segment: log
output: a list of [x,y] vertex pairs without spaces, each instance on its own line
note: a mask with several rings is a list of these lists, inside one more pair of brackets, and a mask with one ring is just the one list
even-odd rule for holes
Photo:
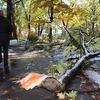
[[64,71],[66,72],[62,75],[61,76],[59,79],[57,79],[53,77],[49,77],[47,78],[43,81],[42,82],[40,86],[45,88],[50,91],[57,93],[66,91],[67,85],[69,85],[69,83],[75,76],[78,72],[79,71],[80,71],[83,66],[82,65],[86,59],[87,60],[88,60],[97,56],[100,55],[100,51],[96,51],[98,52],[89,53],[83,56],[79,59],[71,70]]
[[78,70],[79,72],[82,67],[83,62],[86,60],[88,60],[97,56],[100,55],[100,51],[96,51],[98,52],[89,53],[81,57],[76,63],[73,68],[69,71],[67,71],[62,75],[61,76],[59,79],[59,81],[63,83],[64,84],[64,88],[63,91],[65,91],[68,84],[69,84],[70,80],[72,80],[72,79],[78,72]]
[[85,60],[89,60],[90,59],[98,56],[99,54],[100,56],[100,51],[96,51],[98,52],[89,53],[83,56],[79,59],[71,70],[67,71],[65,71],[63,75],[60,75],[62,76],[58,79],[55,78],[55,77],[42,74],[36,73],[31,73],[27,76],[19,81],[16,82],[21,84],[20,85],[20,86],[25,89],[27,90],[32,89],[37,86],[40,87],[42,87],[52,92],[57,93],[66,91],[66,89],[69,83],[75,76],[78,72],[79,71],[80,71],[83,66],[81,65],[83,64]]
[[61,92],[62,88],[63,89],[62,85],[56,78],[43,74],[36,73],[32,72],[33,73],[30,73],[26,76],[20,80],[19,80],[15,83],[20,83],[20,88],[22,88],[26,90],[33,89],[35,87],[41,87],[46,89],[50,91],[51,92],[57,93]]

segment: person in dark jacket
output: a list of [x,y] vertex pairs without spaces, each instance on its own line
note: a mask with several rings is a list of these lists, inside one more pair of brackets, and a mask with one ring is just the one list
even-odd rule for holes
[[12,32],[12,27],[11,23],[7,20],[8,19],[3,16],[3,11],[0,10],[0,62],[2,62],[2,51],[4,56],[3,59],[4,57],[4,68],[5,74],[9,74],[8,60],[8,54],[9,40],[10,36]]

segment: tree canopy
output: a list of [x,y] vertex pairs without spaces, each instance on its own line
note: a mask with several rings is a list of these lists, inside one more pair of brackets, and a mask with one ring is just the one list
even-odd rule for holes
[[[3,0],[1,1],[0,2],[0,8],[3,9],[7,8],[7,14],[8,19],[12,22],[15,28],[14,34],[15,33],[18,35],[15,37],[18,37],[22,32],[27,33],[27,39],[33,34],[39,36],[43,33],[46,33],[48,36],[49,41],[53,41],[53,34],[56,33],[56,30],[61,30],[63,34],[64,31],[64,28],[63,23],[70,29],[72,30],[78,28],[76,29],[82,28],[90,35],[89,38],[94,37],[96,33],[96,37],[99,33],[100,21],[100,11],[99,13],[100,7],[100,1],[98,0],[83,0],[85,1],[73,0],[67,1],[67,3],[63,0],[16,0]],[[18,31],[17,33],[15,32]],[[7,4],[7,7],[6,6]]]

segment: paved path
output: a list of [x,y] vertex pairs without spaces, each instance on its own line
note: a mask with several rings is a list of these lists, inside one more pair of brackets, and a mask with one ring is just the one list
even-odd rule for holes
[[[26,75],[26,73],[33,71],[36,72],[42,73],[46,73],[47,69],[50,64],[52,60],[47,54],[41,51],[37,51],[27,52],[22,48],[14,48],[9,50],[10,65],[8,66],[11,66],[11,74],[8,79],[0,80],[0,100],[57,100],[53,93],[50,92],[45,89],[41,88],[37,88],[37,87],[31,90],[27,91],[24,90],[20,88],[19,84],[16,84],[15,81],[20,79]],[[78,96],[77,94],[76,100],[100,100],[100,87],[96,86],[97,85],[87,79],[84,75],[77,75],[71,83],[69,87],[68,86],[68,90],[73,90],[78,91]],[[2,63],[0,66],[1,67],[2,67]]]
[[[46,57],[46,62],[45,59],[46,56],[42,56],[38,53],[34,51],[35,52],[28,52],[24,53],[23,49],[17,49],[15,48],[14,50],[10,49],[9,55],[11,67],[11,74],[8,79],[0,80],[0,100],[56,100],[56,99],[53,93],[50,92],[45,89],[41,88],[35,88],[31,90],[28,91],[24,91],[26,90],[21,89],[19,85],[15,83],[15,81],[23,77],[28,72],[33,71],[37,72],[37,71],[41,73],[46,72],[47,67],[49,63],[49,61]],[[31,62],[35,64],[31,66]],[[44,65],[43,63],[45,63],[45,67]],[[3,64],[0,65],[2,67]]]

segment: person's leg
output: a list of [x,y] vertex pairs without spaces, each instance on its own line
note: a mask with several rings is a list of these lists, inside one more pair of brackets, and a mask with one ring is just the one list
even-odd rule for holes
[[0,64],[2,61],[2,46],[0,46]]
[[3,46],[4,59],[4,65],[5,73],[8,74],[9,74],[9,73],[8,60],[8,44],[7,44]]

